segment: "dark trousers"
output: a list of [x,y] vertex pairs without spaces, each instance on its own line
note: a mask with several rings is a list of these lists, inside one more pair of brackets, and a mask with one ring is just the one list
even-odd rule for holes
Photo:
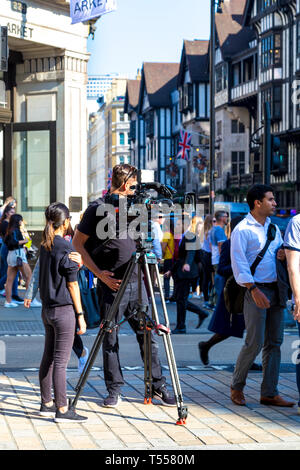
[[[6,244],[2,242],[1,250],[1,254],[0,275],[0,290],[3,290],[7,279],[7,272],[8,266],[7,261],[8,249]],[[12,290],[12,295],[17,297],[18,293],[18,285],[19,273],[18,273],[15,278],[13,283]]]
[[177,322],[176,329],[186,329],[186,310],[190,311],[199,315],[203,314],[203,312],[200,307],[199,307],[188,300],[189,295],[191,286],[193,282],[193,279],[180,279],[176,278],[176,293],[177,315]]
[[[164,285],[164,294],[166,299],[168,299],[170,296],[170,278],[163,277],[165,278],[163,279]],[[165,259],[164,262],[164,273],[169,272],[167,271],[171,270],[173,262],[172,259]]]
[[[115,328],[111,333],[107,333],[104,337],[102,348],[103,353],[104,376],[107,389],[109,393],[118,394],[124,382],[119,359],[119,349],[118,332]],[[129,283],[125,291],[119,307],[119,310],[114,320],[116,323],[120,321],[124,315],[125,319],[137,307],[138,297],[138,285],[137,280]],[[158,389],[167,381],[162,375],[162,370],[158,355],[158,346],[152,330],[152,376],[154,389]],[[108,288],[105,285],[98,283],[98,290],[101,320],[106,318],[116,295]],[[129,325],[135,333],[140,349],[142,360],[144,357],[144,333],[139,328],[139,321],[136,315],[128,320]],[[142,292],[143,296],[143,305],[148,305],[148,300],[144,283]]]
[[52,399],[52,387],[53,385],[55,402],[57,407],[62,407],[67,406],[66,385],[66,370],[70,357],[74,340],[74,334],[76,322],[73,305],[67,305],[65,306],[47,309],[43,307],[42,314],[42,318],[45,329],[45,344],[43,357],[40,365],[39,376],[42,403],[49,403]]
[[201,256],[202,274],[200,287],[204,297],[204,299],[207,303],[209,300],[209,289],[211,285],[212,275],[211,253],[209,253],[203,250],[201,250]]

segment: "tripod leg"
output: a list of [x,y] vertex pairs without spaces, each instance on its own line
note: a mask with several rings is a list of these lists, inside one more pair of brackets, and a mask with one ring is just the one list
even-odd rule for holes
[[152,367],[151,356],[152,352],[151,347],[151,331],[148,330],[145,321],[144,326],[144,333],[143,331],[144,339],[144,373],[145,393],[144,404],[152,404]]
[[[177,405],[178,413],[179,418],[176,424],[185,424],[188,412],[187,407],[184,406],[181,388],[172,344],[170,334],[163,334],[163,340],[167,358],[175,397]],[[169,325],[169,321],[165,302],[164,301],[163,293],[157,264],[155,264],[155,268],[163,309],[164,316],[166,321],[166,324]],[[154,318],[157,324],[159,324],[159,318],[153,289],[151,284],[150,289]],[[147,279],[151,279],[149,267],[145,258],[145,268]]]
[[114,326],[113,323],[119,308],[120,303],[125,291],[136,265],[135,257],[132,257],[132,259],[128,265],[122,282],[119,290],[109,311],[106,319],[104,319],[92,348],[91,352],[86,363],[83,371],[75,388],[76,393],[75,397],[72,402],[72,406],[75,408],[82,390],[88,378],[91,369],[93,365],[100,348],[103,342],[105,334],[109,334],[108,330]]

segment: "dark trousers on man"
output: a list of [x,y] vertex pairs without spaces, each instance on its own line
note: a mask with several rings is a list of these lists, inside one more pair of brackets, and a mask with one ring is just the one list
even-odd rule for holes
[[278,395],[278,385],[281,355],[280,348],[283,341],[284,319],[284,309],[280,307],[278,291],[276,284],[270,285],[258,286],[270,301],[270,309],[261,309],[256,306],[251,294],[247,291],[245,295],[244,306],[244,314],[246,333],[245,343],[238,357],[235,368],[232,381],[232,389],[242,391],[246,383],[248,372],[258,354],[262,351],[263,380],[261,386],[261,396],[266,397],[273,397]]
[[[115,329],[110,333],[105,334],[102,347],[103,351],[103,356],[104,376],[107,389],[109,393],[118,394],[124,382],[119,359],[119,350],[118,331]],[[118,312],[114,320],[117,324],[123,317],[128,317],[138,305],[138,283],[136,279],[131,282],[129,282],[120,304]],[[167,381],[163,375],[158,355],[158,345],[154,337],[154,333],[152,330],[152,370],[153,388],[157,390]],[[117,294],[113,292],[103,284],[98,282],[98,292],[100,308],[100,313],[101,319],[107,318],[110,309]],[[136,314],[128,320],[129,325],[135,333],[140,349],[142,359],[144,359],[144,333],[140,328],[140,324]],[[143,305],[148,305],[148,298],[144,284],[142,284],[142,301]]]

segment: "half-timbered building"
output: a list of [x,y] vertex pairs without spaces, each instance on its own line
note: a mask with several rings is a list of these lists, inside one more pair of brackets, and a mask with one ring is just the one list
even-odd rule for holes
[[184,171],[187,191],[195,191],[201,198],[208,199],[208,189],[207,166],[201,164],[200,160],[207,159],[208,153],[210,101],[209,96],[209,41],[205,40],[195,40],[191,41],[185,40],[183,44],[178,80],[178,94],[179,110],[181,114],[181,125],[183,129],[191,134],[191,152]]
[[140,91],[141,79],[135,80],[128,80],[127,83],[126,91],[124,108],[124,112],[128,115],[130,122],[130,130],[129,134],[130,140],[130,147],[131,163],[138,168],[145,168],[145,141],[144,122],[142,116],[138,112],[139,97]]
[[146,145],[145,162],[145,168],[155,170],[155,180],[163,183],[167,183],[166,166],[168,165],[171,152],[171,142],[172,138],[171,127],[171,122],[172,104],[171,95],[172,91],[176,90],[179,64],[173,63],[143,63],[141,83],[138,112],[142,117],[145,123],[145,141]]

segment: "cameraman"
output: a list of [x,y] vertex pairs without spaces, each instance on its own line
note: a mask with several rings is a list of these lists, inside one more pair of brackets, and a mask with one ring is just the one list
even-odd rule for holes
[[[100,308],[100,315],[102,320],[106,318],[112,305],[125,273],[127,267],[136,249],[136,242],[130,238],[127,232],[127,226],[119,228],[119,236],[113,239],[106,240],[98,259],[93,250],[102,245],[96,233],[97,225],[104,216],[97,216],[97,210],[101,204],[108,203],[114,198],[120,199],[135,193],[131,188],[137,184],[137,169],[127,164],[123,164],[113,167],[111,190],[106,196],[91,203],[86,210],[80,223],[77,228],[73,242],[75,249],[82,255],[83,263],[98,279],[98,293]],[[120,388],[124,383],[119,360],[119,350],[118,333],[115,328],[111,333],[105,334],[103,342],[103,354],[104,376],[108,394],[103,403],[105,407],[116,407],[120,401]],[[158,345],[152,337],[152,361],[153,397],[168,406],[176,406],[176,399],[169,394],[165,384],[166,380],[162,375],[161,365],[158,356]],[[122,299],[115,319],[116,323],[120,321],[123,315],[127,318],[136,307],[138,300],[138,279],[136,266]],[[136,316],[132,316],[128,321],[136,336],[139,345],[142,358],[144,357],[144,349],[143,332],[139,328],[139,322]],[[148,300],[144,283],[142,287],[143,297],[143,305],[148,305]]]

